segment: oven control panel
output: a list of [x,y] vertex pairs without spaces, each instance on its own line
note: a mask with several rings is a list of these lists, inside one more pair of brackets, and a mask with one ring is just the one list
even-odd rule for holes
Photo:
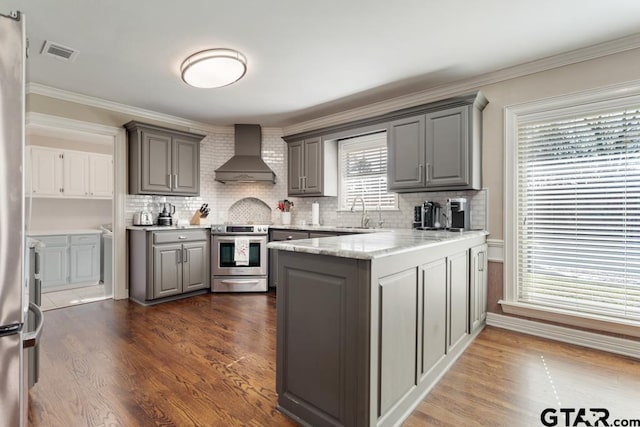
[[268,230],[268,225],[227,225],[212,225],[211,228],[212,234],[240,234],[244,235],[261,234],[267,234]]

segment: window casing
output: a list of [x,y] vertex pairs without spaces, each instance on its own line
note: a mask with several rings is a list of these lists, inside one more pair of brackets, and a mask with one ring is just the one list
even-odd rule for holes
[[368,210],[394,210],[398,208],[398,198],[396,193],[387,192],[387,146],[386,131],[338,140],[339,154],[339,210],[349,210],[357,197],[362,197]]
[[601,91],[552,101],[506,109],[507,133],[505,137],[505,298],[503,309],[510,313],[510,305],[536,309],[601,321],[640,326],[640,96],[619,96],[617,91]]

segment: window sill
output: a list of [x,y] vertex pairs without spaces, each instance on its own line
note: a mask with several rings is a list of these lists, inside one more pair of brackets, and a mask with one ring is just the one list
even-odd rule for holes
[[599,331],[625,335],[636,337],[640,337],[640,323],[629,320],[614,319],[603,316],[588,314],[576,315],[575,313],[560,309],[518,302],[500,300],[498,302],[505,313],[564,324]]

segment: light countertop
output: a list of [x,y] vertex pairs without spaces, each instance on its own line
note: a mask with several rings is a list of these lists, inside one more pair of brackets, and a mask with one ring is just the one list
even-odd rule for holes
[[43,236],[65,235],[88,234],[102,234],[103,231],[99,229],[67,229],[63,230],[29,230],[28,236],[32,237]]
[[268,249],[273,249],[358,259],[373,259],[431,247],[436,247],[442,244],[464,239],[487,236],[488,232],[482,231],[453,232],[447,231],[422,231],[405,229],[389,230],[372,229],[373,233],[364,233],[341,236],[272,242],[267,245]]
[[197,225],[175,226],[165,226],[151,225],[135,226],[131,225],[126,227],[127,230],[142,231],[154,231],[173,230],[196,229],[210,229],[212,225],[206,224],[208,225]]
[[268,229],[293,230],[309,231],[326,232],[335,232],[358,233],[367,233],[384,232],[393,231],[390,229],[362,228],[358,227],[340,226],[318,225],[319,226],[309,225],[270,225]]

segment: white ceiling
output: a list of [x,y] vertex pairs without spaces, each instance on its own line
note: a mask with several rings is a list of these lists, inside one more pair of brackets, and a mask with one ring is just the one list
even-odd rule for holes
[[[209,124],[258,123],[267,126],[282,126],[393,97],[637,33],[640,28],[640,2],[636,0],[402,0],[391,2],[387,0],[237,0],[231,1],[209,0],[2,0],[0,13],[19,10],[26,14],[29,42],[28,81]],[[244,78],[231,86],[215,89],[194,89],[180,81],[179,66],[188,55],[203,49],[220,47],[237,49],[248,57],[248,71]],[[39,53],[46,39],[80,50],[77,60],[69,64]]]

